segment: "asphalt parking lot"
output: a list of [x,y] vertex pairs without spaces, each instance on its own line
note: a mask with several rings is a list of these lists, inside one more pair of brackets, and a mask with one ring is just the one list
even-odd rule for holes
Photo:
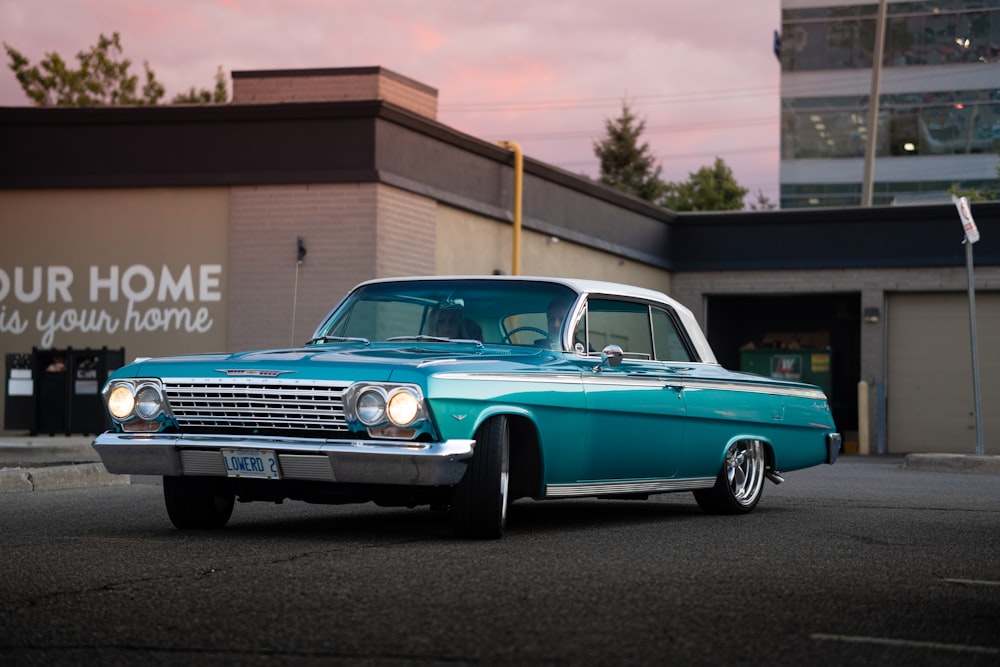
[[705,515],[688,493],[658,495],[646,501],[582,499],[514,502],[504,540],[456,540],[446,515],[429,510],[356,505],[328,506],[297,502],[240,504],[225,530],[177,531],[167,518],[161,489],[149,482],[5,495],[0,507],[4,536],[0,549],[5,575],[0,579],[0,660],[7,664],[148,664],[387,665],[810,665],[996,665],[998,656],[998,477],[988,475],[903,469],[903,456],[851,457],[790,473],[785,484],[768,486],[758,510],[742,518]]

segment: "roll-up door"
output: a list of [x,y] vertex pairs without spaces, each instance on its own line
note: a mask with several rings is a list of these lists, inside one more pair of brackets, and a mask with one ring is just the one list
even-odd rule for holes
[[[889,453],[939,452],[975,454],[976,440],[969,320],[968,294],[964,293],[943,293],[893,294],[888,298],[888,316],[887,441]],[[1000,293],[989,292],[976,294],[977,326],[985,454],[1000,454]]]

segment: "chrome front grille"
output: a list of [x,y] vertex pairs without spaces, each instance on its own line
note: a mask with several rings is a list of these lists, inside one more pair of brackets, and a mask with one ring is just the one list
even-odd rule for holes
[[169,405],[182,431],[192,433],[206,433],[327,435],[346,431],[342,394],[348,383],[312,382],[240,378],[211,380],[196,379],[186,380],[164,379],[164,388]]

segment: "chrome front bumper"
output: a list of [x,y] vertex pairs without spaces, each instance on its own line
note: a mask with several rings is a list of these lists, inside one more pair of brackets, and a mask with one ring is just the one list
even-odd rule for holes
[[177,476],[185,475],[227,476],[221,449],[267,450],[275,452],[279,461],[281,479],[292,480],[423,486],[453,485],[460,481],[466,470],[466,460],[472,456],[475,440],[450,440],[436,443],[414,442],[382,442],[252,436],[240,437],[219,435],[133,434],[107,432],[95,438],[93,445],[108,472],[122,474]]

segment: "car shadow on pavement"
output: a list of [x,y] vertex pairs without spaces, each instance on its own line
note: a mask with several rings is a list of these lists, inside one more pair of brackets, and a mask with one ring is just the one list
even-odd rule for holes
[[[184,535],[214,534],[226,539],[266,537],[271,538],[315,540],[319,536],[327,535],[334,539],[384,540],[391,541],[431,539],[454,540],[449,513],[425,508],[380,508],[373,505],[309,506],[310,516],[282,515],[281,508],[258,507],[255,503],[245,506],[237,506],[229,525],[223,529],[212,531],[174,531]],[[535,534],[560,534],[614,527],[633,526],[671,521],[711,520],[689,496],[667,500],[654,497],[648,501],[588,499],[537,501],[523,500],[513,503],[509,510],[506,537],[522,537]]]

